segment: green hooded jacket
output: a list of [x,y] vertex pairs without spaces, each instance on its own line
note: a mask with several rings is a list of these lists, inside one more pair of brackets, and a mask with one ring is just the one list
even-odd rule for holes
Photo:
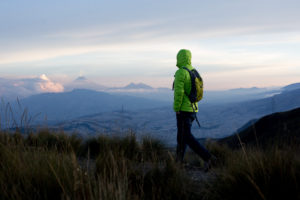
[[[188,71],[182,68],[184,67],[189,68],[187,69],[192,70],[193,68],[191,64],[191,54],[190,50],[182,49],[178,52],[177,57],[177,62],[176,66],[179,68],[176,72],[175,74],[174,89],[174,101],[173,108],[175,112],[184,111],[189,112],[193,112],[193,108],[192,109],[191,103],[187,95],[185,94],[190,94],[191,88],[191,79]],[[198,112],[198,103],[194,103],[193,107],[195,108],[195,112]]]

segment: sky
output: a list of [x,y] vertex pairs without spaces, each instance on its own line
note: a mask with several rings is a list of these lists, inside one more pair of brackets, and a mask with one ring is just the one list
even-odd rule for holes
[[171,87],[176,69],[176,54],[182,48],[192,50],[192,64],[199,72],[203,78],[205,88],[209,90],[215,90],[248,87],[262,87],[281,86],[300,81],[300,0],[253,0],[249,1],[237,0],[187,0],[183,1],[173,0],[160,1],[156,0],[112,0],[108,1],[100,0],[46,0],[42,1],[34,0],[1,0],[0,5],[0,77],[18,79],[16,78],[38,77],[44,74],[57,84],[65,84],[79,76],[83,76],[105,86],[123,86],[132,82],[142,82],[155,87]]

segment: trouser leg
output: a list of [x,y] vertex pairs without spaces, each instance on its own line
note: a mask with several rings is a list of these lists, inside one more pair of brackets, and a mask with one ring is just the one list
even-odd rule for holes
[[188,146],[196,153],[205,161],[208,161],[210,159],[211,155],[207,149],[202,145],[198,142],[192,134],[188,134],[187,136],[188,138],[186,139],[187,141]]
[[202,146],[192,134],[191,132],[192,122],[194,121],[196,113],[185,112],[181,112],[180,115],[182,123],[181,122],[182,127],[181,128],[183,137],[182,138],[183,142],[184,140],[185,147],[185,149],[187,144],[196,154],[198,154],[204,161],[208,161],[210,159],[211,155],[206,148]]
[[187,146],[184,135],[184,117],[183,119],[181,112],[180,114],[176,114],[177,124],[177,141],[176,160],[180,162],[182,162],[184,157],[185,151]]

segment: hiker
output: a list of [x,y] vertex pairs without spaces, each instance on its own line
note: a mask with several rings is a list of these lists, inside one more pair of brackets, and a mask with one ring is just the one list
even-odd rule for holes
[[[192,124],[196,117],[196,113],[198,112],[198,102],[192,103],[190,102],[189,95],[192,89],[191,72],[194,69],[191,64],[191,52],[185,49],[181,49],[177,55],[177,62],[176,66],[179,68],[175,74],[175,79],[173,84],[174,94],[174,103],[173,108],[176,113],[177,125],[177,156],[176,161],[183,162],[184,155],[187,147],[187,145],[204,160],[207,166],[212,156],[207,149],[202,146],[192,134],[191,131]],[[203,81],[199,75],[201,82]]]

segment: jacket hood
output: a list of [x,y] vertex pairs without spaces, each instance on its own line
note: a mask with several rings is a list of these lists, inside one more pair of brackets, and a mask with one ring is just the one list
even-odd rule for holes
[[184,49],[182,49],[178,52],[177,57],[177,62],[176,66],[180,68],[184,66],[186,66],[186,67],[190,65],[191,65],[191,56],[192,58],[190,50]]

